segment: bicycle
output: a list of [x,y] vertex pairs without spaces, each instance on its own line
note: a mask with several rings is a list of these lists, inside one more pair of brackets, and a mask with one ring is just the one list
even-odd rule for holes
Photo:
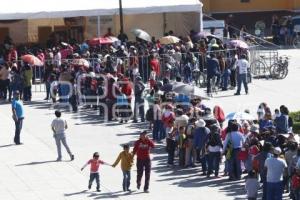
[[293,47],[297,49],[299,49],[300,47],[300,33],[296,33],[296,35],[294,39],[293,40]]
[[271,74],[270,69],[273,64],[278,62],[278,51],[276,50],[265,50],[257,52],[259,53],[258,58],[251,62],[250,67],[252,77],[263,77],[268,78]]
[[259,58],[258,59],[253,61],[250,65],[251,74],[254,76],[267,76],[269,72],[268,67],[269,69],[269,66],[265,60],[266,58],[266,56],[259,56]]
[[270,69],[271,77],[274,79],[282,79],[286,78],[286,77],[288,74],[289,58],[288,56],[284,56],[284,60],[283,61],[283,57],[279,57],[279,58],[278,62],[274,63],[271,67]]

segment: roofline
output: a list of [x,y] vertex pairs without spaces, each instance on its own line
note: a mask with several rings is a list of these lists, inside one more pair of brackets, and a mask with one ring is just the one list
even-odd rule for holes
[[216,12],[208,12],[205,14],[225,14],[240,13],[244,13],[259,12],[273,12],[277,11],[278,13],[278,11],[293,12],[300,12],[300,10],[293,10],[283,9],[281,10],[259,10],[243,11],[232,11],[224,12],[222,11],[218,12],[220,11]]

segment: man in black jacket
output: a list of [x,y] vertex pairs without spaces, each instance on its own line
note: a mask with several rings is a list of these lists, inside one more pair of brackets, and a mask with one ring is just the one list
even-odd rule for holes
[[215,54],[212,53],[207,61],[207,94],[210,95],[211,93],[211,82],[212,78],[216,76],[217,78],[217,82],[216,84],[217,86],[220,79],[220,67],[219,62],[216,57]]

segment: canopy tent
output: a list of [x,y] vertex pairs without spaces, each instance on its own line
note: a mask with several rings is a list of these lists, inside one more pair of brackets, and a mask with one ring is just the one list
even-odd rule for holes
[[[55,18],[86,16],[92,16],[115,15],[119,13],[119,0],[74,0],[70,1],[64,0],[53,0],[49,1],[31,0],[10,0],[1,2],[0,11],[0,20],[32,19]],[[169,13],[170,12],[199,12],[202,18],[202,3],[198,0],[122,0],[124,15],[137,14]]]

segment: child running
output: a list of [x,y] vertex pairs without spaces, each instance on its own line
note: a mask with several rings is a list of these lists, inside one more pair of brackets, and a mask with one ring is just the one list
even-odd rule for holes
[[131,192],[130,188],[131,170],[130,172],[133,162],[133,155],[129,152],[130,148],[127,144],[123,146],[123,151],[121,152],[120,153],[118,157],[112,166],[112,167],[116,167],[121,160],[121,167],[123,174],[123,189],[124,193],[126,191]]
[[100,164],[106,165],[110,165],[101,160],[99,160],[99,153],[97,152],[96,151],[93,155],[93,159],[90,159],[81,169],[81,171],[88,165],[90,164],[90,177],[88,187],[88,189],[91,189],[92,184],[95,178],[96,180],[96,181],[97,187],[96,185],[97,192],[100,192],[100,183],[99,170]]

